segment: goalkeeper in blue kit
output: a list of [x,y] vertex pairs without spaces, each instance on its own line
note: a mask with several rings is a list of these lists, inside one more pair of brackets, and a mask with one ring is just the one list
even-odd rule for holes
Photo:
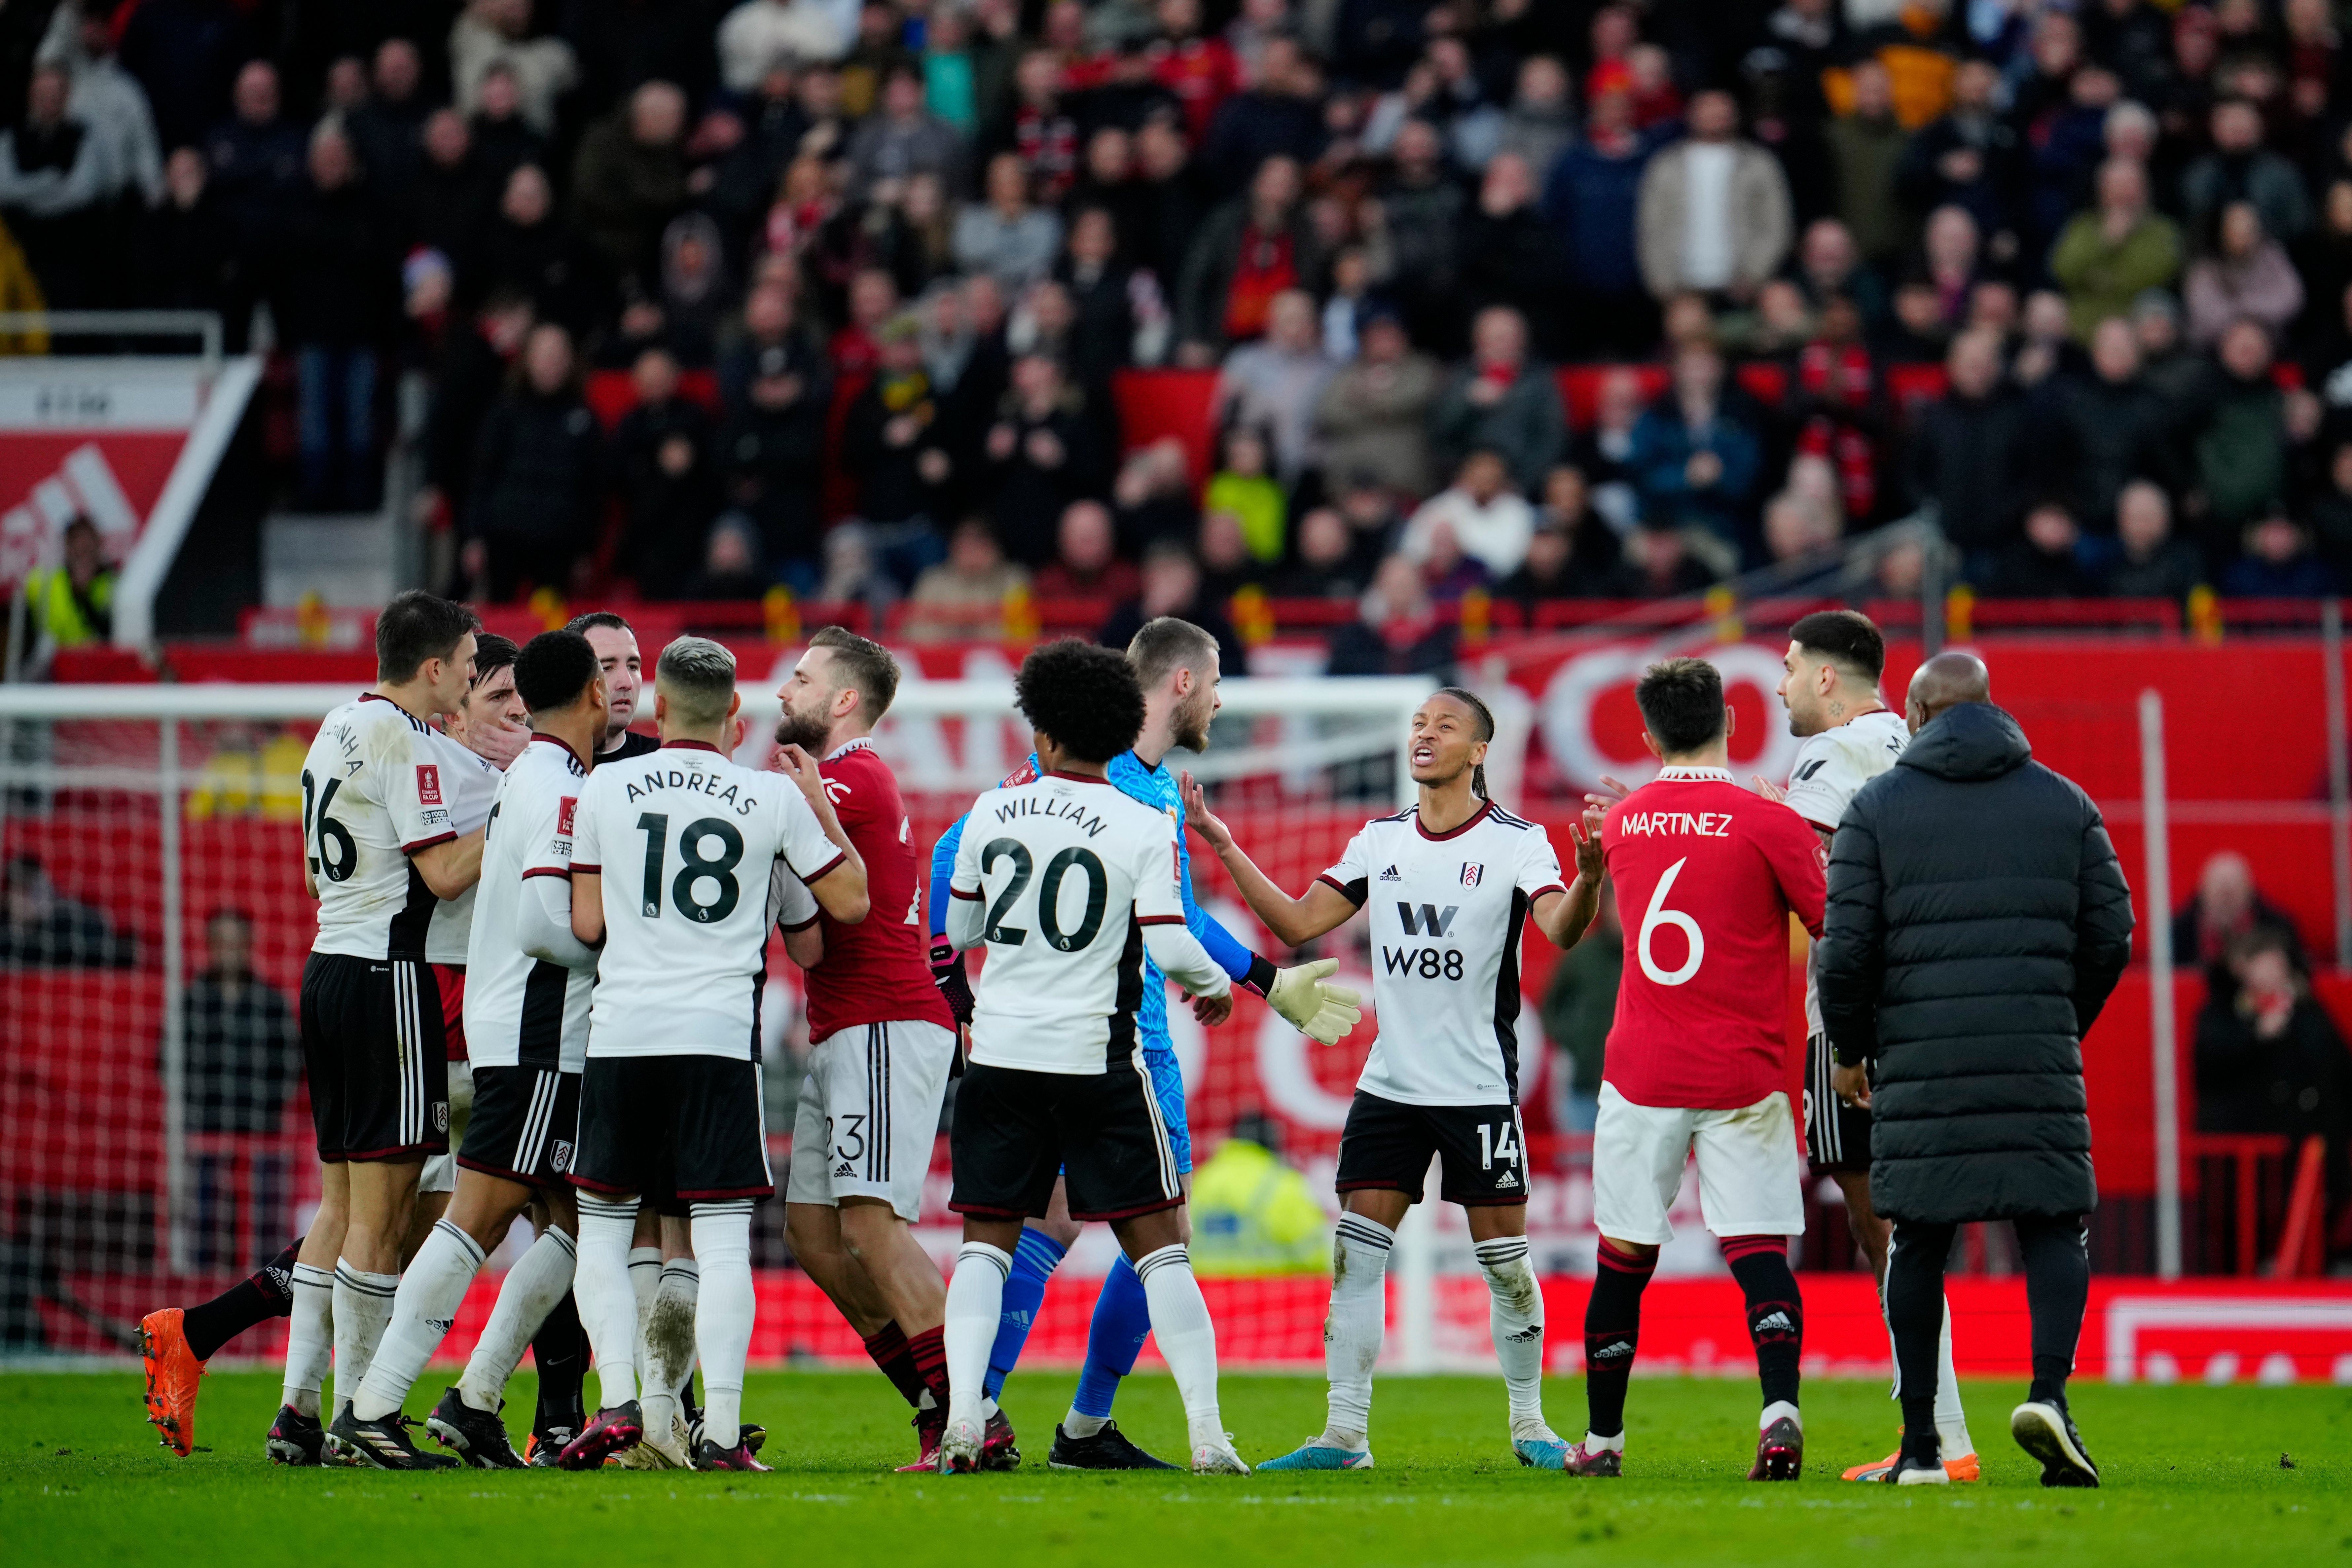
[[[1259,993],[1287,1021],[1325,1045],[1340,1038],[1360,1017],[1358,994],[1327,982],[1336,964],[1330,959],[1278,971],[1201,910],[1193,894],[1178,777],[1163,764],[1171,749],[1202,751],[1219,702],[1219,646],[1207,631],[1172,616],[1145,624],[1126,650],[1145,695],[1145,720],[1134,748],[1110,762],[1108,778],[1126,795],[1170,814],[1177,822],[1180,878],[1188,928],[1235,984]],[[1150,1328],[1144,1284],[1122,1254],[1106,1279],[1095,1309],[1081,1377],[1071,1408],[1057,1428],[1048,1462],[1055,1468],[1091,1469],[1172,1468],[1122,1436],[1109,1415],[1119,1382],[1131,1371]],[[1050,1277],[1077,1234],[1058,1184],[1048,1212],[1023,1228],[1003,1292],[1003,1320],[991,1354],[986,1384],[988,1428],[980,1468],[1010,1469],[1020,1463],[1012,1426],[995,1403],[1029,1333]],[[1192,1163],[1181,1072],[1168,1030],[1165,979],[1148,956],[1137,1021],[1144,1058],[1187,1184]],[[944,833],[933,851],[929,911],[933,972],[961,1023],[971,1018],[971,1000],[961,963],[946,938],[948,891],[964,825],[961,819]],[[1036,776],[1034,756],[1007,784]]]

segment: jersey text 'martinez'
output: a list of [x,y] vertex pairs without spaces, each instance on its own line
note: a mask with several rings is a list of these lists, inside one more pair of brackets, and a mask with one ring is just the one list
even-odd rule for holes
[[995,809],[1000,822],[1009,822],[1019,816],[1038,816],[1066,817],[1090,837],[1097,836],[1105,826],[1103,819],[1077,802],[1032,796],[1020,796],[1000,804]]
[[1691,835],[1725,838],[1729,837],[1733,816],[1727,812],[1660,811],[1629,813],[1621,820],[1620,832],[1628,835]]

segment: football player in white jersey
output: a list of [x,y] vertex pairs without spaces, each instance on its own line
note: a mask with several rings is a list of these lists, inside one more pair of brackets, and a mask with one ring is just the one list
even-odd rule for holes
[[[1783,794],[1758,778],[1759,792],[1784,800],[1829,843],[1850,802],[1864,784],[1894,766],[1909,738],[1904,715],[1885,708],[1877,692],[1885,658],[1883,637],[1868,618],[1850,609],[1809,614],[1795,623],[1784,658],[1785,675],[1780,688],[1792,734],[1804,738]],[[1890,1225],[1874,1210],[1870,1189],[1870,1111],[1841,1101],[1831,1086],[1834,1061],[1824,1035],[1813,963],[1808,957],[1806,998],[1808,1033],[1804,1100],[1807,1153],[1812,1172],[1830,1175],[1844,1195],[1852,1231],[1885,1289]],[[1946,1471],[1953,1480],[1976,1481],[1981,1470],[1966,1422],[1955,1368],[1948,1303],[1941,1340],[1936,1416]],[[1896,1463],[1896,1454],[1843,1472],[1848,1480],[1877,1480]]]
[[462,896],[478,879],[483,833],[456,829],[443,777],[457,757],[478,764],[427,721],[456,710],[470,681],[476,619],[466,608],[417,591],[397,595],[377,617],[378,684],[326,716],[306,757],[303,773],[304,883],[320,900],[318,933],[301,981],[300,1026],[322,1177],[322,1200],[296,1264],[283,1403],[266,1446],[276,1463],[320,1464],[325,1445],[319,1397],[331,1348],[340,1396],[356,1390],[390,1316],[406,1222],[423,1161],[447,1149],[446,1058],[442,1013],[426,953],[426,935],[439,900]]
[[734,657],[715,642],[688,636],[667,646],[656,663],[655,714],[663,744],[655,753],[599,766],[578,797],[572,871],[572,929],[583,944],[602,945],[571,1179],[580,1192],[581,1233],[574,1290],[595,1353],[602,1407],[561,1455],[565,1468],[589,1468],[640,1442],[647,1420],[638,1400],[636,1300],[628,1276],[628,1251],[641,1197],[674,1197],[690,1205],[693,1250],[701,1266],[695,1332],[707,1397],[703,1433],[691,1459],[699,1469],[762,1469],[740,1434],[740,1396],[755,1307],[750,1259],[751,1206],[776,1190],[766,1152],[758,1055],[773,866],[781,859],[835,920],[854,925],[868,912],[865,867],[836,819],[814,758],[785,746],[786,775],[755,772],[733,763],[719,748],[733,737],[740,706]]
[[1519,940],[1528,919],[1559,948],[1574,946],[1596,917],[1601,874],[1596,810],[1572,828],[1578,873],[1567,885],[1545,829],[1503,810],[1486,795],[1482,763],[1496,726],[1484,702],[1466,690],[1448,687],[1430,696],[1411,719],[1410,770],[1419,792],[1414,808],[1366,823],[1339,860],[1297,900],[1275,885],[1238,847],[1188,777],[1188,817],[1223,861],[1250,907],[1282,942],[1297,947],[1330,932],[1363,909],[1369,916],[1380,1030],[1360,1079],[1343,1133],[1337,1182],[1345,1211],[1335,1231],[1333,1291],[1326,1330],[1329,1395],[1326,1430],[1261,1469],[1356,1469],[1372,1466],[1369,1430],[1372,1370],[1381,1350],[1385,1315],[1384,1271],[1397,1226],[1422,1192],[1433,1154],[1443,1158],[1443,1198],[1465,1207],[1475,1254],[1489,1287],[1491,1334],[1507,1382],[1513,1452],[1525,1467],[1561,1470],[1570,1451],[1541,1413],[1544,1307],[1526,1242],[1527,1166],[1518,1103]]
[[435,1437],[478,1468],[521,1468],[499,1415],[503,1387],[541,1321],[571,1287],[578,1221],[566,1174],[574,1129],[596,955],[571,933],[569,879],[573,814],[604,721],[606,697],[594,652],[579,633],[544,632],[512,661],[512,683],[531,714],[528,744],[502,778],[491,816],[469,940],[465,1026],[475,1070],[476,1109],[458,1153],[455,1195],[402,1277],[391,1325],[355,1400],[335,1423],[342,1446],[378,1468],[442,1468],[452,1461],[417,1449],[399,1415],[401,1404],[457,1315],[473,1277],[535,1194],[546,1204],[549,1223],[506,1276],[495,1308],[459,1384],[449,1389],[426,1424]]
[[1023,1221],[1045,1214],[1060,1176],[1072,1220],[1107,1220],[1145,1288],[1150,1322],[1185,1405],[1192,1470],[1208,1475],[1248,1472],[1221,1426],[1213,1326],[1192,1268],[1180,1211],[1185,1200],[1173,1140],[1144,1057],[1136,1017],[1145,982],[1144,954],[1195,998],[1196,1017],[1213,1025],[1231,1014],[1231,979],[1187,928],[1172,816],[1129,796],[1106,777],[1109,763],[1134,744],[1145,714],[1135,670],[1121,652],[1067,639],[1032,651],[1015,680],[1016,703],[1032,726],[1039,776],[982,795],[966,817],[952,873],[947,937],[957,952],[986,945],[952,1131],[955,1211],[964,1216],[964,1238],[949,1287],[944,1324],[950,1405],[938,1460],[943,1473],[977,1470],[986,1436],[985,1377]]

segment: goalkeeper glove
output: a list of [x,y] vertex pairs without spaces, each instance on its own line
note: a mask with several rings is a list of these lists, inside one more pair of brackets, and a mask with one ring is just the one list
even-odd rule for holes
[[1337,960],[1326,959],[1277,971],[1266,999],[1280,1016],[1321,1044],[1331,1045],[1349,1031],[1360,1018],[1360,993],[1327,983],[1326,977],[1336,971]]
[[974,1000],[967,975],[963,955],[944,939],[932,942],[929,951],[930,973],[958,1025],[969,1026],[973,1016]]

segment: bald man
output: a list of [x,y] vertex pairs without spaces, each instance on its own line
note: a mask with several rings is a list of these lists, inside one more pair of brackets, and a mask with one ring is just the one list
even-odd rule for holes
[[2036,762],[2017,721],[1991,703],[1988,671],[1974,656],[1950,651],[1926,661],[1912,679],[1906,706],[1912,738],[1895,765],[1857,792],[1832,843],[1826,925],[1814,954],[1822,1017],[1836,1062],[1833,1092],[1873,1111],[1871,1200],[1894,1226],[1885,1289],[1905,1423],[1901,1449],[1883,1479],[1896,1485],[1947,1485],[1934,1412],[1946,1258],[1959,1224],[2012,1220],[2027,1279],[2034,1375],[2028,1398],[2012,1411],[2011,1435],[2041,1465],[2045,1487],[2096,1487],[2099,1474],[2071,1419],[2065,1394],[2086,1301],[2089,1272],[2084,1216],[2096,1201],[2080,1043],[2127,963],[2133,923],[2128,891],[2097,809],[2076,785]]

